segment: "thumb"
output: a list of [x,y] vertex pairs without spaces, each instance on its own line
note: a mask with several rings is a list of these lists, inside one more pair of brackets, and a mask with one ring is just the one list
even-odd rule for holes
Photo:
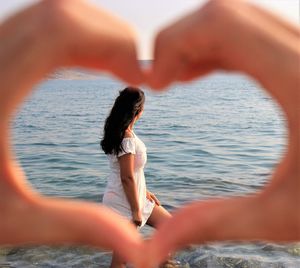
[[58,199],[40,198],[34,202],[20,218],[22,222],[19,227],[14,230],[15,244],[29,243],[40,244],[63,244],[61,243],[88,245],[104,249],[114,250],[127,261],[135,263],[138,256],[141,244],[141,240],[140,236],[132,225],[125,219],[106,207],[91,203],[74,201],[67,201]]

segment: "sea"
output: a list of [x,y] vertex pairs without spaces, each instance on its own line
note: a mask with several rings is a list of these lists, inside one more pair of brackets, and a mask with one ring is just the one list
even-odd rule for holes
[[[155,92],[146,87],[140,87],[145,91],[146,99],[144,114],[135,127],[135,132],[147,147],[148,161],[144,171],[148,189],[156,194],[165,208],[171,212],[193,201],[220,197],[239,196],[260,191],[269,181],[273,171],[285,150],[286,140],[286,124],[284,116],[279,108],[257,82],[242,74],[231,74],[218,72],[197,80],[184,84],[177,83],[160,92]],[[13,144],[18,159],[26,173],[30,184],[43,195],[85,200],[101,204],[109,169],[107,158],[100,148],[99,143],[101,139],[104,122],[117,95],[126,85],[112,76],[85,72],[79,70],[58,72],[42,81],[20,109],[13,124]],[[300,243],[278,244],[257,241],[252,243],[212,243],[196,246],[177,252],[173,257],[180,267],[227,268],[300,268]],[[84,246],[64,246],[56,247],[55,246],[5,247],[0,249],[0,268],[67,267],[109,267],[111,256],[110,252]],[[141,231],[144,236],[150,235],[153,231],[150,227],[146,227]]]

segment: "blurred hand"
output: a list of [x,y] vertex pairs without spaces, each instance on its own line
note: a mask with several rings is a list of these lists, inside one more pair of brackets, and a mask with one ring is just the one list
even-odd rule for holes
[[[269,83],[276,84],[270,79],[275,72],[279,76],[276,80],[287,80],[287,72],[280,72],[285,67],[294,68],[289,75],[294,77],[298,75],[299,29],[268,12],[244,1],[238,0],[211,0],[204,6],[179,20],[158,33],[156,37],[154,49],[154,62],[148,74],[148,82],[153,88],[161,89],[176,81],[189,81],[216,70],[240,71],[251,75],[264,85],[268,91],[275,91]],[[279,70],[276,64],[280,62],[285,58],[284,65]]]
[[[102,10],[94,8],[82,0],[45,0],[16,15],[0,26],[0,78],[1,82],[0,99],[0,244],[49,243],[70,243],[87,244],[103,248],[113,249],[126,260],[143,268],[152,267],[167,257],[168,253],[191,243],[204,243],[208,241],[237,240],[254,240],[291,241],[300,239],[300,212],[299,205],[300,187],[299,154],[300,150],[299,71],[299,30],[271,14],[242,1],[234,0],[215,0],[161,32],[157,37],[154,64],[148,75],[148,83],[156,88],[162,88],[175,81],[188,81],[216,69],[242,71],[257,79],[280,105],[287,119],[288,135],[288,145],[285,154],[272,175],[271,181],[262,192],[252,196],[214,200],[192,204],[179,210],[172,218],[160,226],[152,241],[142,246],[140,237],[133,226],[107,208],[83,202],[67,201],[42,197],[31,189],[26,183],[26,177],[16,161],[11,149],[9,127],[14,113],[35,84],[48,73],[60,66],[82,66],[111,72],[128,83],[135,84],[142,82],[143,76],[137,62],[133,35],[129,27],[118,19]],[[139,254],[146,251],[147,255]]]
[[142,245],[140,236],[131,224],[107,208],[94,204],[43,197],[34,191],[26,182],[26,176],[16,161],[11,149],[11,142],[10,123],[24,98],[29,94],[35,84],[56,68],[62,66],[80,66],[102,70],[110,72],[128,83],[137,84],[142,81],[142,74],[137,62],[134,35],[130,27],[119,19],[103,10],[94,7],[82,0],[45,0],[22,11],[0,25],[0,78],[1,82],[0,97],[0,244],[18,245],[23,244],[84,244],[116,251],[125,260],[137,265],[140,256],[139,251]]
[[148,260],[143,267],[154,267],[160,262],[167,257],[169,253],[190,244],[205,243],[210,241],[243,240],[294,241],[300,240],[300,209],[299,205],[300,189],[300,60],[300,32],[298,28],[268,12],[244,1],[232,0],[215,0],[209,2],[202,8],[181,19],[160,32],[157,36],[155,44],[154,63],[148,74],[148,84],[157,89],[161,89],[176,81],[189,81],[215,70],[238,71],[246,73],[259,81],[282,109],[287,120],[288,133],[287,142],[287,148],[282,159],[273,172],[270,181],[260,193],[247,196],[196,202],[178,210],[171,219],[161,225],[149,243],[147,251]]
[[[0,69],[2,76],[5,76],[0,92],[0,105],[11,110],[13,99],[16,106],[32,89],[32,85],[41,79],[48,73],[61,66],[80,66],[109,72],[128,83],[136,85],[142,82],[144,78],[137,59],[135,36],[129,25],[104,10],[95,7],[82,0],[45,0],[26,9],[4,22],[0,27],[1,44],[0,48],[1,64]],[[24,80],[22,85],[18,79]]]
[[152,192],[148,191],[147,191],[146,195],[147,199],[159,206],[161,205],[160,201],[158,199]]
[[82,0],[77,0],[73,1],[69,0],[58,1],[59,7],[52,3],[52,0],[48,0],[50,6],[55,6],[52,8],[58,17],[54,23],[56,23],[58,48],[64,60],[63,65],[77,65],[109,71],[127,83],[136,85],[143,82],[143,76],[137,58],[135,34],[129,25],[117,17],[104,10],[95,7]]

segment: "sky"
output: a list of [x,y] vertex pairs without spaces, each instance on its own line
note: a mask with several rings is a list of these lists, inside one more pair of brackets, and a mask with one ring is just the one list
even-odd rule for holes
[[[205,0],[89,0],[92,2],[113,12],[131,24],[137,33],[138,41],[138,53],[140,59],[148,59],[152,58],[153,41],[157,32],[164,26],[175,20],[177,18],[202,5],[207,1]],[[247,0],[274,12],[284,17],[288,20],[299,25],[299,18],[300,0]],[[0,21],[3,21],[7,17],[23,7],[32,3],[37,2],[37,0],[10,0],[8,1],[0,1]]]

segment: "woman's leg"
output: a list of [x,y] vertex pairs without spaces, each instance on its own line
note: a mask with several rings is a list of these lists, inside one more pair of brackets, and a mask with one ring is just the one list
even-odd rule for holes
[[158,228],[159,225],[166,220],[171,218],[172,217],[170,213],[163,207],[161,206],[155,205],[151,214],[146,223],[148,225],[154,228]]
[[[160,224],[161,224],[165,221],[171,218],[172,216],[165,208],[161,206],[155,205],[151,214],[146,224],[156,229],[158,228]],[[169,255],[169,259],[167,260],[160,266],[158,267],[179,267],[177,262],[173,260],[171,255]]]
[[[171,215],[166,209],[161,206],[155,205],[151,214],[146,224],[154,228],[158,228],[159,225],[164,221],[170,218],[172,216]],[[110,267],[111,268],[124,268],[126,267],[125,263],[122,259],[121,257],[114,253],[113,252],[112,261]]]
[[123,261],[121,257],[114,252],[113,251],[112,259],[111,263],[110,268],[126,268],[125,262]]

